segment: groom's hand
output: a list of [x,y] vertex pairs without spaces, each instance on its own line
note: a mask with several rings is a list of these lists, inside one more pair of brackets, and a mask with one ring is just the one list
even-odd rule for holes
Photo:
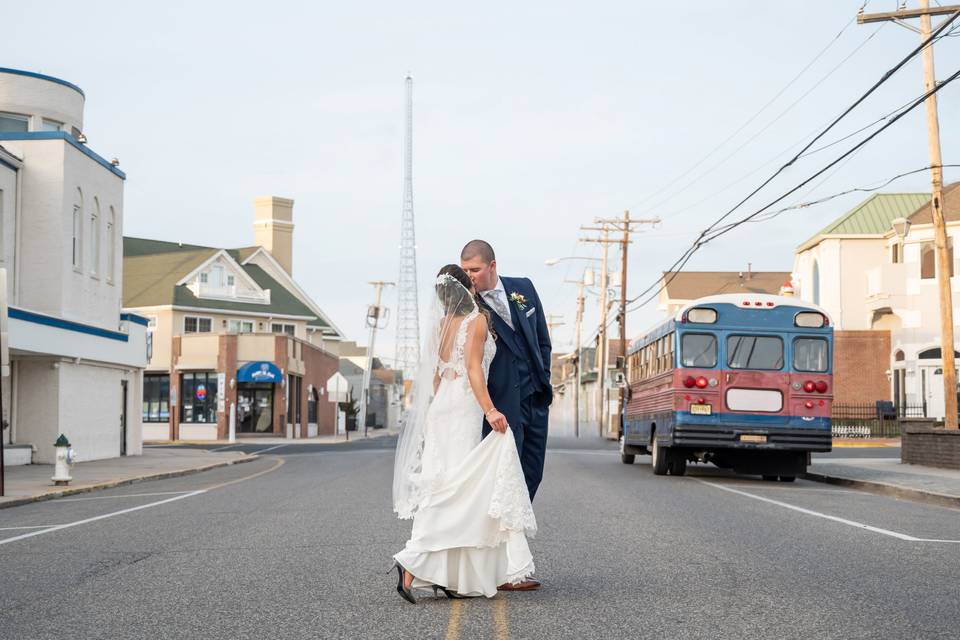
[[487,417],[487,420],[493,430],[500,433],[504,433],[507,429],[509,425],[505,416],[497,410],[492,410]]

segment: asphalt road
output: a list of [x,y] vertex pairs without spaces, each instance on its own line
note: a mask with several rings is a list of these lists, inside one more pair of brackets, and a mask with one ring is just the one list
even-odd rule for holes
[[0,510],[0,638],[614,638],[957,638],[960,616],[960,511],[903,501],[805,481],[787,485],[734,476],[708,466],[692,466],[688,477],[654,477],[645,456],[629,467],[607,446],[559,443],[548,453],[546,477],[535,504],[541,534],[531,543],[543,588],[538,592],[501,594],[493,599],[450,601],[424,592],[416,607],[398,598],[389,557],[403,546],[410,526],[390,513],[391,439],[370,442],[322,447],[283,446],[250,463],[203,473]]

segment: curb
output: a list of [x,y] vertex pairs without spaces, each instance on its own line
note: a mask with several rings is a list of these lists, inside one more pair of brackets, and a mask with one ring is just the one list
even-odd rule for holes
[[183,469],[155,474],[108,481],[97,484],[70,488],[37,495],[13,499],[0,503],[0,509],[12,507],[59,498],[71,495],[90,492],[149,481],[196,474],[218,468],[251,462],[260,458],[256,454],[245,457],[194,468]]
[[855,479],[807,471],[801,476],[807,480],[840,486],[856,488],[870,493],[918,502],[953,508],[960,508],[960,496],[945,494],[881,482]]

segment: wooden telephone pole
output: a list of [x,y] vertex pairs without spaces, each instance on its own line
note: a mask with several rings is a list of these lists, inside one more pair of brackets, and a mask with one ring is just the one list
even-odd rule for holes
[[[954,352],[954,333],[950,277],[952,269],[949,258],[942,195],[943,182],[937,100],[936,94],[930,94],[925,101],[932,187],[932,220],[934,229],[941,324],[941,353],[942,357],[945,411],[945,428],[958,429],[958,412],[956,374]],[[932,31],[931,16],[951,14],[938,27],[942,27],[960,17],[960,5],[944,6],[931,9],[928,0],[919,0],[920,9],[904,9],[892,12],[858,15],[858,24],[887,21],[893,21],[920,34],[922,43],[929,39]],[[924,91],[929,92],[936,88],[933,51],[933,42],[923,49]],[[905,23],[904,19],[920,17],[920,30]]]
[[[640,219],[632,219],[628,210],[624,212],[623,217],[606,219],[598,218],[593,221],[601,227],[580,227],[584,230],[597,230],[603,232],[603,237],[598,239],[585,239],[581,241],[602,243],[604,248],[604,271],[601,275],[603,308],[600,333],[603,338],[598,347],[602,350],[601,367],[599,373],[601,401],[602,402],[600,436],[619,437],[619,420],[615,428],[609,424],[608,404],[604,392],[607,369],[606,307],[606,247],[610,244],[619,244],[621,249],[620,308],[618,313],[619,335],[624,362],[626,355],[626,315],[627,297],[628,247],[631,242],[630,235],[634,230],[632,225],[647,224],[654,225],[661,222],[660,218]],[[627,394],[619,393],[618,415],[622,414]],[[623,233],[621,238],[609,238],[610,231]]]

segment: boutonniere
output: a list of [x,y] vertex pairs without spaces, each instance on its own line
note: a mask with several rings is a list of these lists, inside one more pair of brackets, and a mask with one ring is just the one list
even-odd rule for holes
[[516,303],[520,310],[524,310],[527,302],[524,296],[516,292],[512,292],[509,297],[511,301]]

